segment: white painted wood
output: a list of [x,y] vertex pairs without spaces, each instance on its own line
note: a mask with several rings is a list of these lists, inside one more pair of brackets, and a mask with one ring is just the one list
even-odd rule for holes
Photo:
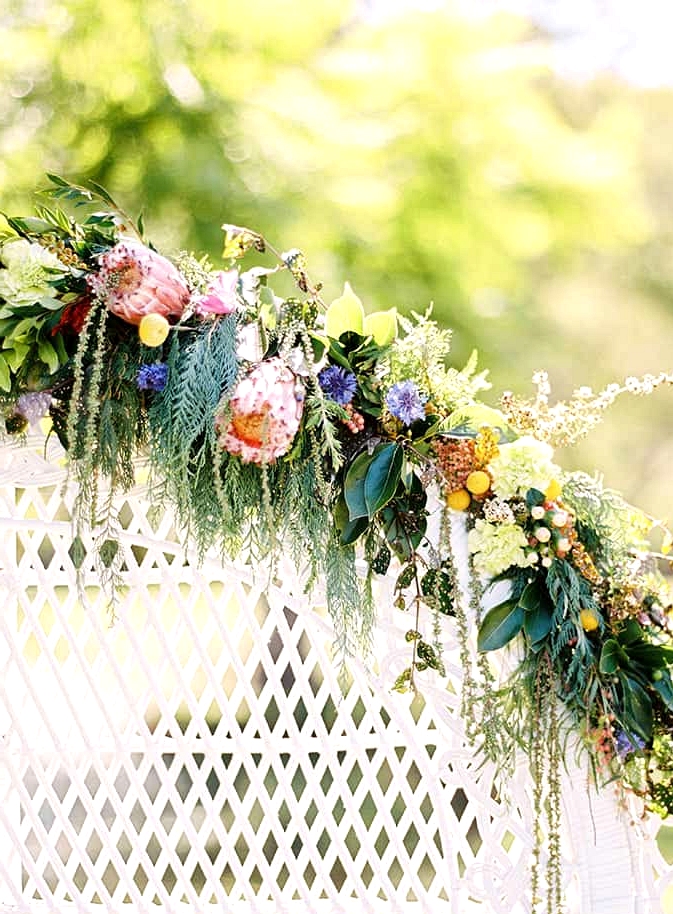
[[[111,626],[94,570],[85,567],[87,605],[80,604],[69,555],[71,492],[62,493],[63,471],[55,448],[45,461],[36,448],[0,450],[0,581],[5,599],[0,619],[0,705],[0,913],[26,914],[84,912],[269,914],[524,914],[530,910],[528,886],[532,827],[530,781],[525,764],[520,765],[504,799],[493,797],[493,770],[475,760],[458,713],[461,672],[452,621],[445,624],[447,680],[423,675],[423,699],[415,702],[390,692],[391,683],[410,658],[404,635],[411,621],[387,599],[391,580],[382,580],[375,658],[364,664],[353,661],[351,686],[342,694],[330,653],[332,631],[318,595],[309,601],[295,568],[281,562],[272,584],[258,569],[209,557],[201,568],[181,547],[169,516],[150,522],[142,491],[129,496],[123,509],[127,586]],[[658,914],[662,889],[672,881],[646,829],[634,829],[618,812],[610,792],[588,796],[585,771],[571,767],[563,782],[566,817],[564,880],[571,914]]]

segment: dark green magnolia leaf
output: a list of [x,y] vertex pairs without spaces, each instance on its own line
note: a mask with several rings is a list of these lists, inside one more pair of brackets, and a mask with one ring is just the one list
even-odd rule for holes
[[397,498],[394,503],[390,503],[384,507],[380,515],[382,523],[383,532],[392,550],[401,562],[409,561],[414,551],[420,544],[425,534],[427,527],[427,521],[424,515],[414,513],[413,520],[413,530],[410,525],[411,516],[404,513],[400,508]]
[[662,646],[648,643],[644,641],[633,643],[625,647],[624,649],[631,662],[637,663],[650,670],[666,668],[667,662],[666,652]]
[[652,684],[654,689],[658,692],[665,704],[669,709],[673,710],[673,685],[670,672],[667,670],[662,671],[657,671],[658,678],[654,679]]
[[524,610],[516,599],[512,599],[499,604],[488,612],[481,625],[478,635],[478,651],[483,652],[499,649],[515,637],[522,629],[524,622],[525,614]]
[[395,444],[386,444],[375,452],[364,479],[364,498],[368,514],[370,519],[391,500],[399,483],[404,456],[402,446]]
[[364,491],[366,475],[372,461],[372,456],[364,450],[355,459],[351,464],[346,474],[344,485],[344,496],[348,508],[350,521],[360,517],[369,517]]
[[651,699],[643,687],[633,678],[620,672],[619,677],[622,686],[623,704],[623,710],[622,721],[627,732],[637,734],[647,741],[651,738],[653,724]]
[[541,605],[536,609],[525,612],[524,627],[524,631],[528,637],[534,649],[542,644],[552,630],[553,622],[553,613],[548,607]]
[[526,612],[534,612],[543,609],[548,610],[549,614],[553,612],[553,604],[545,583],[541,578],[536,578],[525,587],[519,599],[519,603]]
[[626,620],[617,635],[618,641],[623,645],[628,645],[643,640],[644,633],[642,628],[635,619],[630,618]]
[[609,675],[613,675],[621,667],[628,664],[628,657],[618,642],[614,639],[609,639],[605,641],[602,649],[599,664],[599,670],[602,674]]
[[342,545],[351,545],[365,532],[369,525],[369,521],[367,517],[356,518],[352,522],[349,517],[349,511],[342,494],[333,505],[333,515],[336,527],[339,533],[339,540]]

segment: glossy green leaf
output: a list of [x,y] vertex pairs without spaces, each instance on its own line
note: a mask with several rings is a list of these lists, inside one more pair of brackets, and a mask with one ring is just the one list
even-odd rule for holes
[[521,630],[524,624],[525,612],[517,600],[513,599],[499,604],[488,612],[481,625],[478,635],[478,651],[483,652],[499,649],[513,639]]
[[622,721],[627,731],[638,735],[647,741],[651,738],[653,722],[651,699],[643,687],[633,678],[622,673],[619,678],[622,686],[623,700],[623,710]]
[[354,460],[347,471],[344,483],[344,496],[348,508],[350,521],[360,517],[369,517],[364,491],[366,474],[372,461],[372,456],[364,450]]
[[524,626],[524,630],[530,641],[533,648],[540,645],[547,637],[551,631],[553,626],[553,613],[548,607],[541,605],[536,609],[525,612]]
[[644,633],[642,628],[636,620],[632,618],[628,618],[624,623],[617,636],[618,641],[623,645],[628,645],[643,640]]
[[365,532],[369,525],[369,521],[367,517],[361,517],[351,520],[349,516],[349,510],[343,495],[340,495],[334,504],[333,511],[334,522],[339,533],[339,540],[342,545],[351,545]]
[[402,447],[396,444],[387,444],[376,451],[366,473],[364,481],[364,498],[368,515],[370,519],[391,500],[399,483],[402,469],[404,453]]
[[622,666],[628,663],[628,657],[615,639],[608,639],[604,644],[601,653],[599,664],[599,670],[602,674],[609,675],[613,675]]
[[551,613],[553,605],[544,581],[540,578],[536,578],[525,587],[519,599],[519,603],[526,612],[534,612],[542,608],[548,609]]
[[661,677],[652,683],[653,686],[669,709],[673,711],[673,684],[671,680],[671,676],[670,671],[666,670],[662,672]]

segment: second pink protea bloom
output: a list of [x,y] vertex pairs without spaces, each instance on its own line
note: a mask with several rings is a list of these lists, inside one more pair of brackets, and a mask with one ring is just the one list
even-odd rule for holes
[[237,269],[228,271],[218,271],[213,274],[205,292],[196,300],[194,309],[196,314],[202,317],[209,315],[228,315],[234,312],[238,307],[236,291],[239,276]]
[[215,425],[220,446],[231,454],[240,456],[243,462],[260,464],[271,463],[288,451],[298,431],[303,411],[304,389],[293,373],[280,358],[275,357],[259,364],[237,385],[231,398],[222,402],[215,415]]
[[111,312],[128,323],[138,325],[144,316],[151,313],[168,317],[180,317],[189,301],[190,295],[186,282],[175,266],[167,259],[139,242],[130,240],[120,242],[99,258],[100,270],[88,280],[93,293],[104,299]]

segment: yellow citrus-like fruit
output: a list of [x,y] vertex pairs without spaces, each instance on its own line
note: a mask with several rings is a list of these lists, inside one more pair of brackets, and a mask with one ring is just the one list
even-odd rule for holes
[[464,511],[469,507],[471,499],[469,492],[465,489],[460,489],[449,493],[446,499],[448,507],[457,511]]
[[584,630],[587,632],[593,631],[599,627],[599,621],[594,611],[586,609],[580,610],[580,621]]
[[552,479],[544,493],[547,500],[552,501],[556,500],[561,494],[562,489],[560,484],[557,479]]
[[141,342],[148,347],[156,347],[162,345],[165,341],[169,333],[170,325],[168,321],[164,316],[155,313],[151,313],[144,316],[139,323],[138,331]]
[[475,495],[482,495],[489,491],[491,483],[490,475],[482,470],[475,470],[468,475],[465,486],[469,492]]

